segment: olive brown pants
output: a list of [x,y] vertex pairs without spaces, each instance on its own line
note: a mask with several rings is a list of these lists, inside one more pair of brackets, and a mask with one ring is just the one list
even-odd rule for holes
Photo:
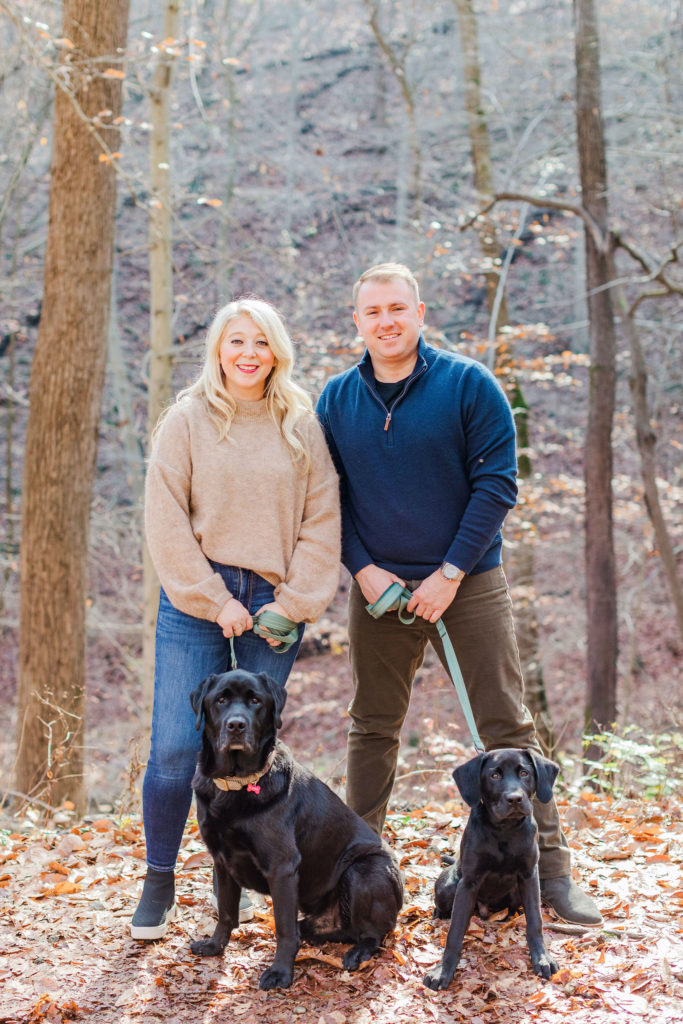
[[[421,664],[427,643],[431,642],[446,669],[445,655],[436,627],[418,616],[412,625],[401,624],[396,612],[389,612],[376,621],[366,610],[366,603],[358,584],[353,580],[349,600],[350,657],[355,693],[349,709],[352,721],[347,743],[347,803],[377,831],[381,834],[396,772],[401,730],[408,710],[414,676]],[[531,748],[541,753],[531,715],[524,703],[524,686],[514,628],[511,600],[502,566],[463,580],[451,605],[442,616],[462,672],[479,733],[486,750],[507,747]],[[539,829],[540,878],[570,875],[570,852],[561,828],[555,800],[543,805],[536,799],[533,812]],[[415,589],[419,581],[408,581],[408,589]]]

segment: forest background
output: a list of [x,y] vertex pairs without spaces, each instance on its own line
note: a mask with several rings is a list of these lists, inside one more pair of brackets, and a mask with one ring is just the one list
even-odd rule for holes
[[[99,75],[120,90],[121,113],[104,104],[88,117],[90,134],[102,141],[90,177],[104,166],[117,181],[106,365],[89,524],[86,602],[85,735],[79,738],[90,813],[136,813],[149,701],[145,655],[141,504],[150,414],[150,381],[164,362],[172,393],[192,379],[201,360],[204,333],[216,308],[237,294],[256,293],[280,307],[297,342],[299,376],[315,397],[329,375],[357,362],[362,350],[351,321],[350,286],[364,267],[383,259],[399,259],[415,268],[427,307],[426,336],[430,342],[483,360],[499,374],[518,409],[521,503],[507,522],[505,555],[540,726],[570,785],[583,782],[582,742],[595,660],[588,649],[592,587],[584,563],[591,409],[610,404],[610,382],[602,391],[590,302],[607,293],[613,302],[615,410],[609,428],[615,619],[613,718],[601,746],[610,755],[601,777],[615,793],[663,798],[680,768],[681,621],[652,515],[652,494],[643,470],[647,450],[679,578],[683,484],[680,233],[681,3],[673,0],[599,2],[600,120],[606,148],[608,221],[596,217],[602,236],[622,239],[613,251],[612,283],[591,286],[590,218],[579,214],[584,176],[577,116],[576,12],[592,3],[446,0],[330,3],[204,0],[178,5],[139,1],[131,8],[125,44],[100,56]],[[29,416],[42,397],[28,390],[32,359],[43,320],[51,154],[60,136],[53,100],[66,92],[63,63],[74,43],[63,29],[61,4],[1,1],[3,66],[0,76],[0,289],[1,441],[0,760],[9,809],[16,795],[22,481]],[[342,781],[349,679],[345,650],[344,574],[329,614],[310,631],[289,690],[285,737],[299,756],[335,785]],[[467,736],[449,684],[430,655],[419,675],[404,740],[397,806],[407,810],[449,798],[451,763],[467,754]],[[154,257],[164,259],[158,210],[170,215],[164,240],[172,277],[164,309],[168,341],[152,350]],[[168,150],[160,160],[158,109],[161,94],[168,104]],[[53,725],[65,716],[44,682],[43,705]],[[37,788],[22,812],[38,822],[46,793]],[[57,344],[40,362],[59,376],[62,352]],[[504,197],[476,221],[494,193]]]

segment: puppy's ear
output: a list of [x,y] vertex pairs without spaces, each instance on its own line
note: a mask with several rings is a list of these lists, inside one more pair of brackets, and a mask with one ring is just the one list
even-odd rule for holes
[[559,765],[532,750],[527,749],[525,752],[532,762],[536,776],[536,795],[540,802],[547,803],[552,799],[553,793],[553,786],[559,772]]
[[285,704],[287,696],[285,687],[266,673],[260,673],[259,677],[264,683],[274,700],[274,723],[276,730],[282,726],[281,714]]
[[200,728],[203,711],[203,706],[204,698],[208,689],[212,685],[216,678],[215,674],[212,674],[201,682],[199,686],[190,693],[190,700],[192,708],[196,716],[196,723],[195,728],[198,732]]
[[485,754],[480,754],[454,770],[453,776],[461,796],[469,806],[473,807],[479,803],[481,796],[480,783],[481,767]]

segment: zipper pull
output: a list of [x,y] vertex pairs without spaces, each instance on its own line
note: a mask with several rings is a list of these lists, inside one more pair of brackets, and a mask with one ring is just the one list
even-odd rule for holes
[[389,411],[386,418],[385,423],[383,428],[385,432],[388,431],[391,419],[391,411]]

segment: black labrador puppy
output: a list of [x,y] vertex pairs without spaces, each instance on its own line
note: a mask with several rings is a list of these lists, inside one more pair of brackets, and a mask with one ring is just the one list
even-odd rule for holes
[[534,795],[543,803],[550,802],[559,766],[531,750],[507,748],[480,755],[454,770],[453,776],[463,798],[472,809],[461,840],[459,863],[453,863],[442,871],[435,884],[435,917],[452,918],[441,964],[424,977],[424,984],[433,990],[446,989],[452,980],[460,958],[464,936],[476,905],[481,916],[504,909],[513,912],[522,906],[526,919],[526,935],[534,973],[547,979],[560,968],[547,951],[543,940],[538,867],[538,832],[531,808]]
[[192,952],[201,955],[221,955],[238,920],[241,887],[272,895],[277,950],[271,966],[260,975],[260,989],[288,987],[293,981],[293,965],[301,940],[349,942],[354,944],[344,957],[344,968],[354,970],[377,951],[384,936],[394,928],[403,899],[403,885],[396,857],[380,837],[327,786],[294,760],[288,748],[275,737],[286,696],[285,689],[267,675],[236,670],[208,677],[190,696],[199,727],[204,716],[202,747],[193,781],[201,834],[214,860],[218,902],[218,922],[212,937],[191,943]]

